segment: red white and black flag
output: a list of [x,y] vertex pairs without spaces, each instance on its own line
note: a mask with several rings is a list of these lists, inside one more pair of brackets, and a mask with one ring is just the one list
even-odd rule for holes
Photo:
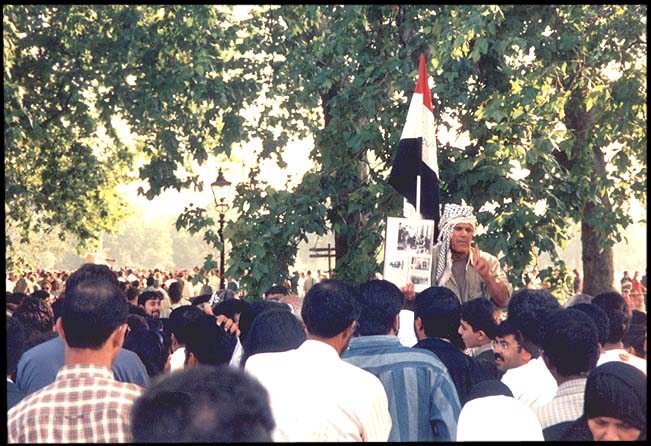
[[[431,95],[429,87],[424,55],[420,55],[420,60],[418,80],[413,94],[397,152],[388,181],[412,205],[419,211],[423,219],[435,220],[435,231],[438,232],[439,214],[439,192],[435,129]],[[416,204],[418,195],[420,195],[420,207]],[[420,175],[420,192],[417,186]]]

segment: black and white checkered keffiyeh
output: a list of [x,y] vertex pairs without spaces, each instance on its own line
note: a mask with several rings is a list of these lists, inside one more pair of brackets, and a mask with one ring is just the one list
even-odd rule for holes
[[439,232],[438,243],[440,246],[435,282],[436,286],[443,286],[451,276],[452,272],[452,263],[450,247],[450,243],[452,231],[455,225],[460,223],[471,224],[473,228],[477,226],[477,222],[473,212],[473,208],[470,206],[451,204],[445,204],[444,211],[439,223]]

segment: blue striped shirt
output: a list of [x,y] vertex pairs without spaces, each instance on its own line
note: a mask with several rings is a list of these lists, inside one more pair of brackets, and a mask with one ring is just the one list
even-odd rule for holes
[[385,335],[354,337],[341,358],[379,377],[387,394],[392,425],[388,441],[456,441],[457,422],[460,411],[460,402],[453,381],[445,366],[436,355],[427,350],[410,348],[402,345],[397,336]]

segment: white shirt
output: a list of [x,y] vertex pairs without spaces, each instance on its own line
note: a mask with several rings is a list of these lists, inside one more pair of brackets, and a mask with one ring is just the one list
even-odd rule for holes
[[647,372],[647,361],[643,359],[629,353],[623,349],[615,349],[611,350],[608,350],[602,353],[598,359],[597,366],[599,366],[607,362],[616,361],[624,362],[633,366],[637,368],[642,371],[646,376]]
[[240,366],[241,359],[243,355],[243,348],[239,338],[238,336],[235,348],[231,359],[229,363],[230,366],[235,368],[239,368]]
[[366,441],[387,442],[391,428],[391,421],[386,393],[380,380],[372,374],[341,359],[335,349],[326,343],[314,340],[306,340],[299,348],[285,352],[256,354],[248,358],[245,370],[258,379],[269,392],[271,406],[276,425],[273,435],[274,441],[290,442],[341,441]]
[[519,367],[507,370],[500,380],[509,387],[513,394],[514,398],[522,401],[534,410],[550,402],[554,397],[557,391],[558,386],[556,381],[551,374],[544,363],[542,357],[538,357]]
[[399,328],[398,337],[401,344],[408,347],[413,347],[418,341],[414,331],[414,312],[410,310],[402,309],[399,314],[400,327]]
[[170,358],[170,371],[172,372],[176,370],[180,370],[184,369],[185,357],[185,347],[180,347],[173,352]]

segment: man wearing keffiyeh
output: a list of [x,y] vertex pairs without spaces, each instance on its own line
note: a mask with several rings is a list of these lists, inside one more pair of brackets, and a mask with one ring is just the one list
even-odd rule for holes
[[433,249],[432,285],[443,286],[452,290],[459,298],[462,303],[477,297],[490,298],[498,307],[506,307],[512,291],[512,287],[509,282],[496,257],[480,250],[477,244],[472,245],[473,236],[477,222],[471,206],[451,204],[446,204],[439,225],[439,233],[438,242]]

